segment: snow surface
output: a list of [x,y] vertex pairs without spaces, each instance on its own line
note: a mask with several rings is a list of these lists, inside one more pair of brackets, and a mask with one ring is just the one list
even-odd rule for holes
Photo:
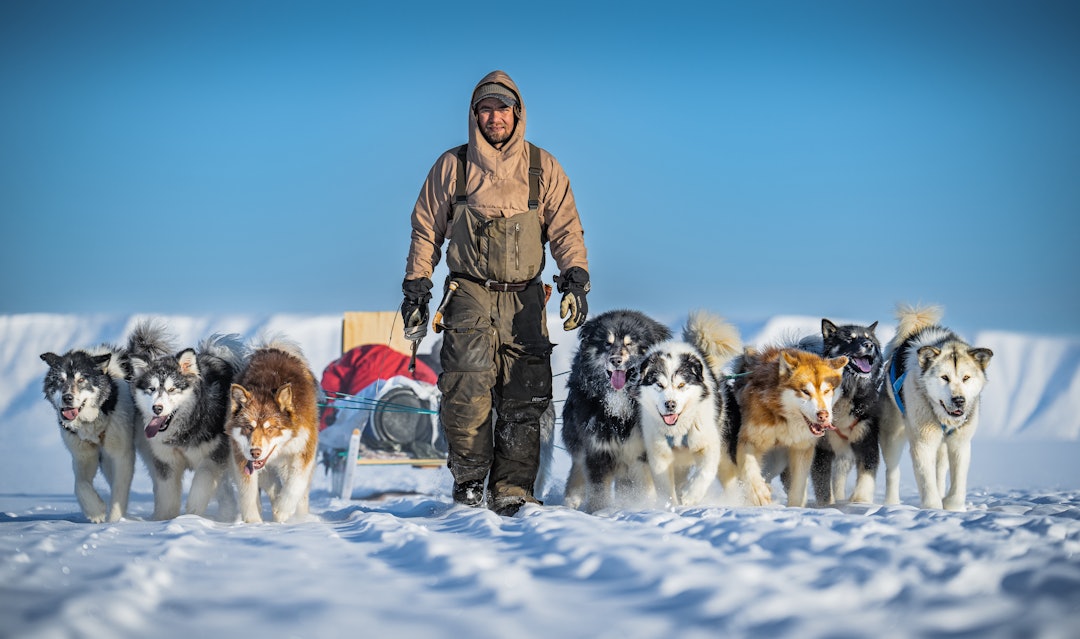
[[[1080,622],[1080,341],[988,331],[968,337],[994,351],[973,460],[967,513],[919,510],[910,468],[905,459],[901,506],[843,505],[837,508],[730,507],[717,486],[704,506],[664,510],[614,510],[588,515],[559,506],[569,458],[557,449],[554,477],[544,489],[545,507],[528,506],[512,518],[452,505],[447,469],[359,467],[351,501],[330,497],[330,478],[319,467],[312,495],[312,516],[302,523],[243,525],[186,515],[166,522],[148,521],[153,508],[149,477],[139,461],[128,519],[112,524],[87,524],[72,493],[72,471],[50,407],[41,397],[42,353],[123,340],[138,317],[17,315],[0,318],[0,637],[180,637],[242,633],[266,637],[392,636],[397,637],[852,637],[870,636],[999,637],[1077,637]],[[164,317],[183,342],[193,343],[213,332],[235,332],[249,338],[280,332],[302,344],[317,374],[339,354],[341,322],[338,316]],[[738,325],[749,344],[818,330],[820,318],[779,317]],[[567,371],[576,339],[552,319],[555,373]],[[885,341],[893,330],[883,325],[878,334]]]

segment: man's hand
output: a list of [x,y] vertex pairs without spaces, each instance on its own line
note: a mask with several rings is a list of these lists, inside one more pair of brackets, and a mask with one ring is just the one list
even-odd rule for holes
[[588,314],[588,306],[586,296],[590,289],[590,280],[588,272],[579,267],[571,267],[561,276],[554,277],[559,292],[563,294],[560,306],[560,318],[565,319],[563,326],[566,331],[574,330],[579,327],[586,321]]
[[431,298],[430,291],[433,283],[427,277],[411,280],[404,280],[402,286],[404,298],[401,307],[401,312],[404,322],[404,337],[410,341],[420,341],[426,336],[429,313],[428,305]]

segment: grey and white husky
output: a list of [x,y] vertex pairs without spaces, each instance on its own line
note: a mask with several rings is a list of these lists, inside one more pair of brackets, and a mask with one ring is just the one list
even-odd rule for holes
[[[92,522],[116,521],[125,516],[133,477],[135,456],[133,438],[135,425],[134,408],[128,385],[125,353],[117,347],[102,345],[92,348],[71,350],[63,355],[47,352],[39,356],[50,366],[43,383],[44,396],[55,409],[62,439],[71,455],[75,481],[74,492],[83,513]],[[105,502],[92,485],[99,467],[110,488],[109,504]]]
[[[905,441],[910,443],[913,467],[923,508],[965,510],[967,477],[971,460],[971,442],[978,425],[980,397],[987,379],[986,370],[993,353],[989,348],[972,347],[952,331],[939,325],[942,314],[940,307],[915,308],[902,306],[897,311],[898,330],[886,353],[888,364],[887,393],[893,400],[882,404],[881,444],[886,466],[886,504],[899,504],[899,461]],[[950,483],[946,492],[946,474]]]
[[195,349],[187,348],[173,354],[154,356],[154,352],[167,350],[172,339],[160,324],[146,323],[137,328],[131,358],[134,374],[132,385],[140,432],[135,439],[152,478],[154,497],[154,519],[171,519],[180,514],[185,471],[194,471],[184,512],[204,516],[211,499],[216,493],[219,505],[218,518],[225,520],[235,519],[238,511],[234,485],[228,480],[227,465],[232,451],[224,429],[229,405],[229,390],[237,373],[243,366],[246,350],[237,335],[215,335],[202,341]]

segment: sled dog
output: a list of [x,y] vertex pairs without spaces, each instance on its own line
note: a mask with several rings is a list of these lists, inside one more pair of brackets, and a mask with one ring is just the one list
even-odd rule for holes
[[231,471],[238,487],[241,517],[245,523],[262,522],[260,490],[268,494],[274,521],[281,522],[308,515],[308,503],[318,444],[318,412],[317,403],[318,383],[299,347],[283,340],[274,340],[254,350],[245,369],[231,386],[230,416],[226,427],[232,446]]
[[771,346],[759,352],[750,350],[737,358],[733,366],[734,384],[729,390],[735,402],[730,402],[723,431],[726,454],[720,458],[719,476],[726,492],[734,491],[739,480],[746,487],[748,501],[754,505],[771,504],[771,490],[763,474],[765,456],[779,447],[787,450],[788,506],[805,506],[807,481],[817,441],[832,428],[834,395],[842,382],[842,371],[849,361],[845,355],[827,359],[804,350]]
[[[827,431],[824,437],[818,440],[812,464],[811,475],[816,501],[821,507],[845,500],[867,503],[873,502],[880,456],[879,447],[879,426],[884,372],[882,347],[876,335],[877,321],[869,325],[850,324],[838,325],[823,317],[820,336],[801,340],[800,347],[825,357],[847,356],[848,362],[843,371],[841,387],[835,393],[833,412],[834,430]],[[856,472],[856,482],[850,498],[847,493],[847,480],[853,465]]]
[[640,368],[638,392],[641,426],[647,457],[658,499],[666,507],[695,505],[701,502],[710,486],[716,479],[722,450],[720,430],[725,413],[725,401],[722,387],[723,367],[741,351],[742,346],[737,329],[720,318],[704,312],[690,315],[684,330],[683,341],[666,341],[653,346],[646,354]]
[[159,349],[173,340],[159,324],[145,326],[141,339],[144,350],[132,350],[131,359],[134,375],[132,384],[140,432],[136,437],[139,449],[151,475],[154,497],[153,519],[172,519],[180,514],[185,470],[193,470],[185,512],[203,516],[212,497],[217,494],[220,519],[229,520],[235,517],[236,501],[234,489],[225,479],[230,450],[224,427],[228,409],[228,389],[244,360],[244,348],[236,335],[215,335],[202,341],[197,349],[187,348],[177,353],[155,356],[154,349]]
[[[940,307],[916,308],[902,305],[897,309],[898,329],[886,353],[888,375],[887,392],[891,400],[884,402],[881,443],[886,466],[886,504],[899,504],[899,460],[905,442],[910,443],[912,464],[923,508],[965,510],[966,486],[971,456],[971,442],[978,425],[980,396],[987,379],[986,370],[993,354],[991,349],[972,347],[952,331],[939,325],[943,313]],[[946,472],[949,476],[948,493],[946,487]]]
[[637,367],[645,353],[654,344],[671,338],[670,329],[639,312],[628,310],[612,310],[586,321],[579,331],[580,344],[573,360],[567,386],[567,399],[563,407],[562,439],[571,457],[571,468],[565,489],[564,504],[569,507],[593,512],[612,505],[614,490],[622,500],[652,495],[652,483],[645,456],[636,399],[632,390],[637,384]]
[[[125,516],[133,477],[135,457],[133,438],[135,425],[134,408],[126,377],[126,358],[123,351],[113,346],[103,345],[95,348],[73,349],[62,355],[49,352],[39,355],[49,368],[43,383],[44,397],[55,409],[62,439],[71,455],[75,481],[74,493],[85,517],[94,523],[114,522]],[[96,490],[93,483],[99,467],[109,486],[110,493],[108,506]]]

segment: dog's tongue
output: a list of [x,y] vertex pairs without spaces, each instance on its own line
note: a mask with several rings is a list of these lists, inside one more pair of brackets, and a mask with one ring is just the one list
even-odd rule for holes
[[258,460],[249,460],[245,466],[245,474],[250,475],[256,471],[261,469],[265,466],[266,462],[266,458]]
[[858,369],[863,373],[869,373],[871,370],[871,365],[869,360],[865,358],[853,358],[853,362]]
[[62,418],[66,421],[71,421],[75,420],[79,412],[79,408],[68,408],[61,411]]
[[160,431],[162,426],[166,423],[167,417],[159,416],[155,416],[147,425],[145,428],[145,434],[148,439],[153,437]]
[[674,426],[680,415],[672,413],[673,414],[667,414],[662,416],[664,422],[669,426]]
[[611,383],[614,389],[620,390],[626,385],[626,371],[622,370],[613,370],[611,376]]

